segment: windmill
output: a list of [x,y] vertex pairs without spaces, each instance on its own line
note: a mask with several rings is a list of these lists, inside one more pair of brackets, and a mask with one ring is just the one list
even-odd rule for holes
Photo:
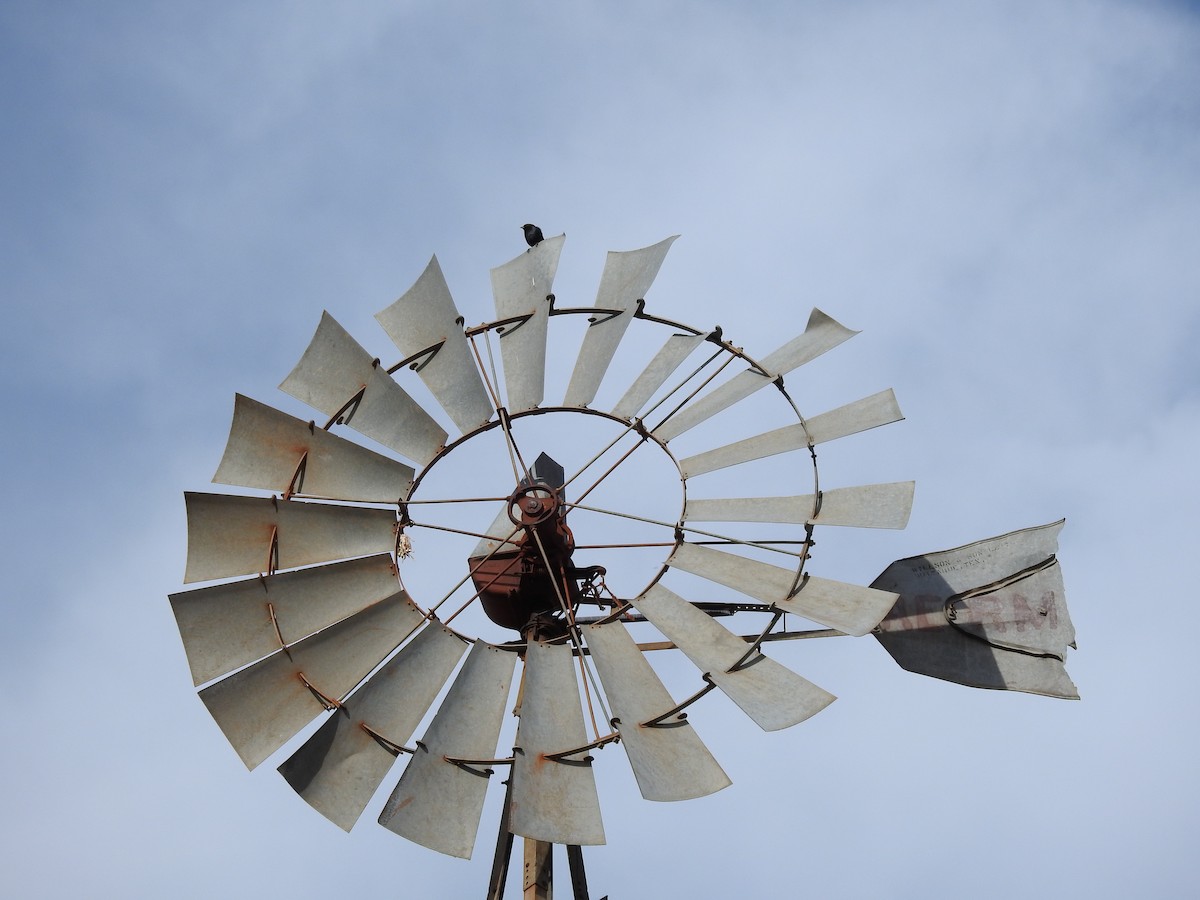
[[[1055,551],[1059,522],[893,563],[868,587],[818,575],[813,552],[818,528],[904,528],[913,501],[913,482],[825,486],[816,463],[826,444],[903,418],[891,389],[806,417],[799,410],[790,375],[857,333],[814,309],[803,332],[764,357],[752,357],[717,329],[700,329],[647,312],[645,298],[674,239],[608,256],[593,306],[558,306],[552,287],[565,236],[543,239],[490,273],[497,318],[466,328],[435,256],[410,290],[376,316],[401,358],[386,367],[325,312],[307,349],[280,388],[321,415],[308,421],[238,394],[228,444],[213,481],[259,494],[187,493],[188,549],[185,582],[213,582],[170,596],[199,697],[249,769],[277,755],[284,780],[313,808],[347,831],[358,821],[399,758],[406,762],[378,818],[387,829],[443,854],[472,856],[490,783],[502,781],[505,794],[488,897],[502,897],[514,835],[524,838],[528,897],[550,895],[552,845],[565,845],[576,898],[588,897],[581,848],[607,841],[593,768],[599,749],[621,744],[645,799],[693,800],[731,783],[694,728],[688,712],[707,694],[719,690],[764,731],[786,728],[821,712],[835,697],[766,654],[773,641],[873,634],[904,669],[973,686],[1077,697],[1063,663],[1074,640]],[[671,691],[649,660],[661,650],[679,650],[694,666],[690,688]],[[567,378],[549,378],[546,370],[566,341],[558,326],[573,326],[580,345]],[[744,492],[755,483],[770,486],[762,497]],[[565,381],[561,401],[545,395]]]

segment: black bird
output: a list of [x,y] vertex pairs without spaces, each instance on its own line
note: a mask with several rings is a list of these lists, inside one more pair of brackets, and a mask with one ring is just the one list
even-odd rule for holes
[[543,232],[538,226],[531,224],[524,224],[522,227],[527,244],[532,248],[536,246],[544,240]]

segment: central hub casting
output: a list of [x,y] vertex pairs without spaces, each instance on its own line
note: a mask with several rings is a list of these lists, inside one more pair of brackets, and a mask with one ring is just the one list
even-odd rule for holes
[[490,555],[468,559],[472,579],[485,612],[495,624],[519,632],[525,640],[549,640],[567,635],[567,614],[578,606],[581,596],[580,581],[594,577],[595,568],[578,569],[573,565],[574,537],[566,522],[566,509],[562,499],[563,469],[542,453],[526,477],[507,500],[507,513],[515,532],[505,541],[503,535],[496,538],[501,548]]

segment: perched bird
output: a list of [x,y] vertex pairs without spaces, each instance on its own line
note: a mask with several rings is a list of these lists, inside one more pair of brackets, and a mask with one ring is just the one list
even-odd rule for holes
[[522,227],[527,244],[532,248],[536,246],[544,240],[543,232],[538,226],[531,224],[524,224]]

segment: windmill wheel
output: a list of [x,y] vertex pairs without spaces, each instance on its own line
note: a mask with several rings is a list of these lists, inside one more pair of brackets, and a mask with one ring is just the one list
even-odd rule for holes
[[[605,843],[592,765],[595,748],[620,742],[646,799],[679,801],[719,791],[730,781],[692,729],[685,709],[717,688],[765,730],[785,728],[820,712],[834,696],[764,655],[763,643],[786,636],[787,614],[844,634],[865,635],[891,610],[896,594],[818,577],[808,571],[815,527],[826,525],[903,528],[911,505],[912,483],[821,488],[816,465],[818,445],[901,418],[890,389],[810,418],[800,416],[784,376],[855,334],[815,309],[804,332],[762,358],[750,357],[721,334],[647,314],[644,299],[673,240],[608,257],[594,307],[557,307],[551,288],[564,238],[547,239],[491,272],[497,320],[466,329],[435,257],[408,293],[376,316],[403,358],[385,367],[327,314],[282,389],[323,414],[323,426],[238,395],[229,442],[213,481],[271,493],[268,497],[189,492],[187,582],[218,582],[171,596],[199,696],[250,769],[288,745],[295,748],[278,769],[311,806],[349,831],[400,757],[408,762],[379,819],[388,829],[445,854],[471,856],[490,775],[511,765],[507,829],[532,840],[573,845]],[[657,648],[678,648],[698,669],[694,694],[673,698],[646,658]],[[721,497],[719,473],[737,473],[729,484],[751,483],[745,472],[784,460],[788,494]],[[545,403],[561,325],[583,335],[560,403]],[[510,752],[498,750],[508,709],[520,714]],[[734,616],[756,622],[746,635],[723,624]],[[605,382],[615,386],[610,400],[596,401]],[[378,449],[344,436],[355,431]]]

